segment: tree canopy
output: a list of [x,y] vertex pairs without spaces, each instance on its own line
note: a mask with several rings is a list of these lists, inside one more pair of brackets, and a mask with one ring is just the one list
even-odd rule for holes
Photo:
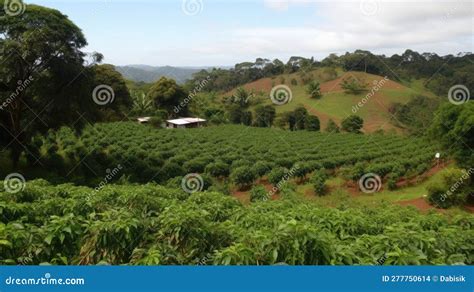
[[432,138],[440,141],[444,147],[452,153],[460,166],[470,167],[474,166],[474,102],[466,102],[465,104],[455,105],[448,103],[443,104],[435,114],[435,117],[429,130],[429,132]]
[[105,108],[113,110],[117,114],[127,111],[132,107],[133,103],[131,96],[124,79],[120,73],[116,71],[114,65],[105,64],[103,65],[98,65],[94,66],[94,87],[105,85],[110,86],[113,90],[114,99],[107,104]]
[[[162,109],[166,110],[170,116],[176,115],[173,112],[174,107],[179,107],[181,109],[179,113],[180,115],[184,115],[187,110],[187,104],[182,102],[186,99],[187,93],[184,88],[177,84],[175,80],[164,77],[161,77],[158,81],[153,84],[147,94],[149,98],[153,100],[156,107]],[[181,102],[184,106],[180,106]]]
[[[21,153],[26,150],[25,144],[35,132],[57,127],[64,124],[81,125],[84,119],[93,121],[98,109],[90,97],[92,90],[91,85],[92,75],[90,68],[83,67],[85,54],[80,50],[88,44],[82,32],[70,19],[59,11],[35,5],[29,5],[24,13],[14,16],[8,16],[3,9],[0,13],[0,133],[5,143],[12,151],[14,162],[18,161]],[[100,55],[94,55],[96,61],[100,61]],[[2,8],[5,1],[0,1]]]

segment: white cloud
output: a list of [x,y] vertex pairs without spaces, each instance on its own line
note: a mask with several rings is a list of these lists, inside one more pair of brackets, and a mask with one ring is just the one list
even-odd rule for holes
[[305,55],[324,56],[332,52],[352,51],[356,49],[378,50],[389,53],[401,52],[408,48],[416,48],[423,51],[436,52],[441,54],[454,53],[462,51],[473,51],[473,2],[453,1],[449,2],[433,1],[410,2],[376,1],[376,12],[370,15],[364,12],[360,1],[340,2],[289,0],[264,0],[267,8],[277,10],[281,13],[291,13],[291,9],[287,12],[289,6],[304,3],[312,5],[319,22],[299,27],[255,27],[241,28],[231,31],[227,38],[218,42],[208,43],[193,50],[198,53],[226,55],[230,58],[235,55],[256,57],[261,56],[278,56]]
[[[258,57],[279,58],[284,61],[293,55],[324,57],[333,52],[340,53],[361,49],[389,55],[411,49],[423,52],[435,52],[439,54],[454,54],[458,52],[474,51],[473,24],[474,14],[472,1],[451,1],[447,2],[422,0],[410,1],[404,0],[400,1],[364,0],[364,4],[360,1],[267,0],[263,1],[267,10],[281,16],[287,13],[298,13],[298,7],[314,12],[314,17],[300,21],[301,25],[276,25],[273,21],[269,24],[262,18],[258,27],[247,25],[244,17],[237,26],[216,27],[188,42],[176,44],[172,47],[144,50],[143,54],[136,54],[135,63],[154,63],[161,64],[168,62],[172,65],[230,65]],[[371,13],[364,13],[363,7],[371,8]],[[171,61],[163,61],[162,56],[166,56]]]

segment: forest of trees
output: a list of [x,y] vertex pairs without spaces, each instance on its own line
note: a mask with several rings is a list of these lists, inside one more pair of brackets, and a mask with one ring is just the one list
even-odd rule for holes
[[[320,61],[313,60],[315,58],[292,57],[285,63],[278,59],[272,60],[259,58],[252,62],[237,63],[234,68],[229,70],[219,69],[214,69],[210,71],[203,70],[195,74],[193,79],[187,83],[192,84],[210,76],[210,85],[206,90],[222,90],[227,91],[240,85],[266,77],[276,76],[284,73],[305,72],[318,68],[335,67],[341,67],[347,71],[360,71],[383,76],[387,76],[392,80],[400,81],[427,78],[426,86],[439,95],[446,95],[450,87],[454,84],[463,84],[469,88],[474,88],[474,55],[470,53],[460,53],[456,55],[440,56],[434,53],[419,53],[408,49],[401,55],[396,54],[389,57],[382,55],[376,55],[368,51],[357,50],[352,53],[348,52],[340,56],[332,54]],[[442,65],[449,64],[449,66]]]

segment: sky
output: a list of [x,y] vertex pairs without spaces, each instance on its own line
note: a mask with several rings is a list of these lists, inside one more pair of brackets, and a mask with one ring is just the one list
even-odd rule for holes
[[88,42],[85,52],[101,52],[105,57],[104,62],[116,65],[141,64],[156,66],[227,66],[246,61],[252,61],[259,57],[271,59],[278,58],[285,62],[292,56],[314,57],[319,61],[331,53],[341,54],[359,49],[387,55],[400,54],[409,49],[421,52],[433,52],[443,55],[474,51],[474,1],[439,1],[435,0],[399,1],[372,0],[352,1],[276,0],[103,0],[26,0],[26,4],[36,4],[60,10],[82,29]]

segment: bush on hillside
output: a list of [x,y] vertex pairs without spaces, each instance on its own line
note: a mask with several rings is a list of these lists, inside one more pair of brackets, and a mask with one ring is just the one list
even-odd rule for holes
[[249,186],[255,181],[256,177],[256,175],[252,168],[247,166],[242,166],[237,168],[232,171],[230,177],[232,181],[233,182],[241,189],[243,189]]
[[325,194],[327,190],[326,181],[328,177],[326,173],[325,169],[321,169],[314,172],[310,180],[311,183],[316,194],[317,195],[321,196]]
[[434,206],[442,208],[448,208],[454,206],[462,206],[466,201],[470,190],[468,189],[470,177],[469,173],[463,170],[451,168],[444,170],[438,174],[439,178],[431,183],[427,186],[428,196],[428,201]]
[[270,198],[269,197],[268,193],[264,187],[259,185],[260,186],[255,186],[251,189],[250,194],[250,201],[253,202],[262,201],[266,201]]

